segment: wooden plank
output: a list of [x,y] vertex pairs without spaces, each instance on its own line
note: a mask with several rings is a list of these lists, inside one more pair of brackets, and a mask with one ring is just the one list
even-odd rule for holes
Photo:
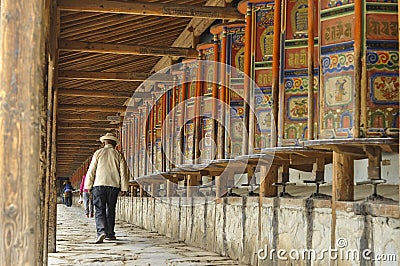
[[148,80],[149,81],[155,81],[172,82],[172,76],[168,74],[156,73],[155,74],[136,72],[96,72],[74,71],[58,71],[58,78],[68,80],[72,79],[77,80],[75,79],[90,80],[98,80],[119,81],[140,82]]
[[132,97],[132,98],[149,99],[151,98],[151,92],[139,92],[131,91],[133,92],[122,91],[118,91],[118,88],[111,88],[107,91],[103,90],[95,90],[81,89],[59,88],[58,91],[59,95],[64,96],[88,97],[99,98],[119,98],[124,99]]
[[40,170],[45,168],[42,154],[40,130],[42,115],[45,73],[44,69],[45,41],[45,27],[49,14],[45,10],[45,1],[34,0],[29,2],[18,0],[1,0],[0,33],[0,56],[2,64],[0,68],[1,99],[0,126],[0,173],[3,178],[0,179],[0,185],[1,189],[0,198],[1,205],[0,210],[0,265],[43,265],[43,233],[42,228],[43,214],[40,201],[43,190],[41,183],[42,174]]
[[61,104],[57,107],[59,111],[92,111],[111,112],[115,112],[122,113],[126,111],[126,106],[119,106],[99,105],[73,105]]
[[87,113],[79,114],[70,114],[66,113],[58,114],[57,116],[57,120],[60,121],[104,121],[108,121],[107,116],[102,113],[95,114],[86,112]]
[[107,98],[120,98],[125,99],[130,97],[134,94],[131,92],[119,92],[113,89],[111,89],[106,91],[102,90],[93,90],[75,89],[71,89],[59,88],[58,91],[59,95],[64,96],[69,96],[86,97]]
[[58,6],[60,10],[76,11],[81,12],[89,12],[112,13],[136,15],[147,15],[181,17],[194,17],[203,18],[226,19],[234,19],[238,20],[243,19],[242,15],[232,8],[183,5],[160,3],[149,3],[113,1],[97,0],[58,0]]
[[189,48],[153,46],[145,45],[133,45],[115,44],[107,43],[85,42],[65,40],[59,40],[59,50],[70,51],[84,52],[95,53],[109,53],[116,54],[139,55],[162,56],[173,56],[191,58],[197,58],[197,52],[195,49]]

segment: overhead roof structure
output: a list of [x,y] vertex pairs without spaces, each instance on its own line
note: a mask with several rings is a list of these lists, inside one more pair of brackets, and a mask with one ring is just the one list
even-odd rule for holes
[[195,38],[199,36],[217,19],[236,20],[244,18],[224,0],[197,0],[155,1],[151,0],[131,1],[83,0],[58,0],[55,20],[56,26],[52,37],[57,40],[56,87],[58,92],[57,121],[57,177],[70,177],[74,172],[99,146],[99,137],[106,132],[117,128],[119,123],[110,123],[110,117],[122,117],[125,110],[124,104],[144,80],[152,74],[167,66],[180,57],[187,58],[195,58],[197,53],[192,47]]

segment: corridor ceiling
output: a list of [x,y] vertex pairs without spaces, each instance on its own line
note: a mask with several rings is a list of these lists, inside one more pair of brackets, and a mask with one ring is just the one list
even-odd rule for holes
[[[118,123],[112,122],[109,117],[124,116],[124,104],[131,96],[142,82],[138,79],[133,78],[133,73],[138,73],[142,75],[149,75],[169,65],[178,58],[155,52],[154,46],[159,46],[165,48],[173,47],[188,48],[192,46],[194,36],[200,36],[217,18],[194,17],[190,14],[186,17],[158,15],[141,15],[141,13],[150,13],[143,4],[143,11],[135,4],[139,1],[71,0],[57,0],[57,10],[53,16],[56,25],[54,33],[58,42],[58,57],[56,85],[58,90],[57,125],[57,176],[67,178],[72,176],[75,170],[79,168],[92,154],[100,146],[99,137],[105,133],[118,127]],[[149,4],[151,9],[160,8],[164,13],[172,5],[181,5],[186,8],[205,6],[226,6],[226,9],[234,9],[223,0],[207,0],[146,1],[142,0],[139,2]],[[178,52],[193,54],[194,50],[190,49],[177,49]],[[234,18],[224,18],[228,20],[234,20]]]

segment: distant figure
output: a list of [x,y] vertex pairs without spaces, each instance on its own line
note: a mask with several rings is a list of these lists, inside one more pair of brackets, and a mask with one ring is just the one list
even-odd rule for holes
[[89,217],[90,214],[91,219],[94,215],[94,209],[92,193],[87,189],[84,188],[85,181],[86,177],[86,175],[83,175],[81,184],[80,185],[80,195],[83,199],[84,209],[85,207],[85,213],[86,217]]
[[84,188],[92,191],[95,210],[95,217],[97,236],[95,243],[102,243],[104,239],[112,240],[116,239],[114,230],[115,224],[115,211],[118,194],[124,196],[129,188],[128,183],[129,171],[123,155],[118,151],[115,148],[119,141],[113,133],[108,133],[101,137],[100,141],[104,143],[104,147],[96,151],[93,156],[86,177]]
[[73,188],[70,181],[66,181],[66,183],[63,190],[64,198],[66,206],[71,207],[72,205],[72,194]]

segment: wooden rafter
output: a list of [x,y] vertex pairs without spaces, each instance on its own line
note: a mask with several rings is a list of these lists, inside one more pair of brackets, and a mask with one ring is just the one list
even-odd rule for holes
[[96,53],[128,54],[131,55],[141,55],[164,56],[174,56],[190,58],[197,58],[197,50],[189,48],[167,47],[154,46],[138,45],[128,45],[118,44],[102,43],[86,42],[63,40],[59,40],[59,50]]
[[[171,46],[184,47],[191,47],[192,45],[193,36],[199,36],[211,26],[214,21],[213,19],[199,18],[192,18],[190,22],[188,23],[186,27],[177,38]],[[152,69],[156,72],[170,65],[171,63],[170,57],[166,56],[162,57]],[[213,6],[224,5],[225,1],[223,0],[208,0],[204,6]],[[240,17],[243,21],[244,16]]]
[[62,96],[69,96],[84,97],[105,98],[120,98],[125,99],[131,97],[139,98],[144,99],[144,98],[149,99],[152,97],[152,94],[147,92],[126,92],[116,91],[116,89],[111,89],[106,91],[104,90],[98,90],[76,89],[71,89],[59,88],[58,90],[58,94]]
[[64,114],[58,114],[57,119],[59,121],[110,121],[107,119],[107,115],[104,115],[104,113],[99,114],[87,113],[88,112],[81,114],[68,114],[62,113]]
[[58,8],[62,10],[72,11],[87,12],[114,13],[136,15],[150,15],[161,16],[184,17],[212,18],[215,19],[231,19],[242,20],[245,18],[238,12],[232,8],[219,7],[199,6],[180,5],[167,3],[152,3],[128,2],[116,1],[94,0],[60,0],[58,3]]
[[60,105],[58,106],[58,110],[63,111],[94,111],[113,112],[117,112],[121,113],[125,112],[126,108],[125,106],[119,106],[99,105],[68,105],[64,104],[66,105]]
[[96,72],[74,71],[59,71],[58,73],[59,79],[73,79],[96,80],[104,80],[127,81],[143,81],[147,80],[158,81],[172,82],[172,76],[168,74],[156,73],[155,74],[135,72]]

